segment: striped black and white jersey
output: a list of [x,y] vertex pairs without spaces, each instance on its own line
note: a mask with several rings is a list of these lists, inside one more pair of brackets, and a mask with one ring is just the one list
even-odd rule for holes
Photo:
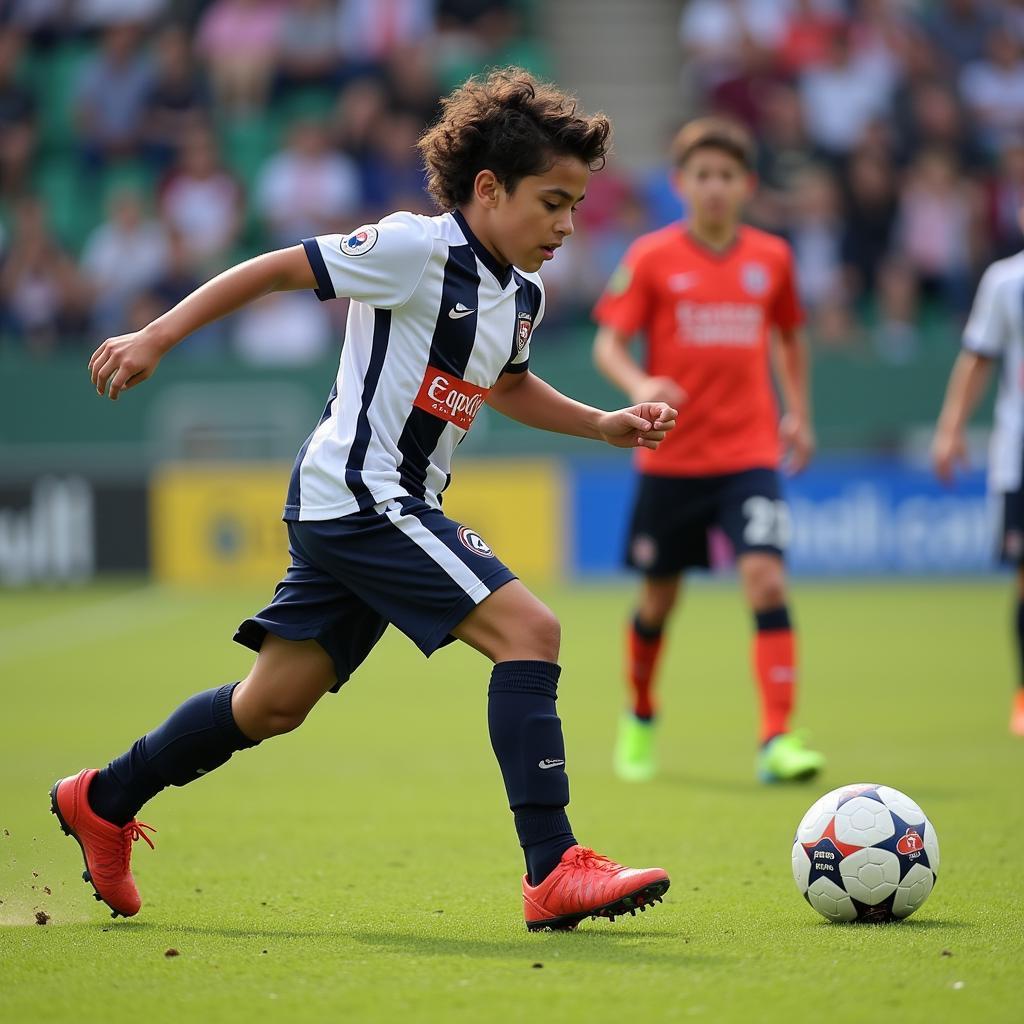
[[401,212],[348,234],[320,236],[303,242],[317,282],[316,295],[322,300],[345,296],[351,299],[339,371],[320,423],[300,449],[292,472],[284,518],[288,520],[324,520],[342,517],[403,495],[419,498],[436,508],[450,479],[452,457],[496,381],[505,372],[524,372],[528,369],[530,336],[544,313],[544,295],[539,275],[501,266],[471,231],[458,211],[433,218]]
[[994,424],[990,445],[989,486],[995,493],[1021,490],[1024,465],[1024,252],[990,264],[982,277],[964,333],[963,345],[968,351],[1003,360],[995,409]]

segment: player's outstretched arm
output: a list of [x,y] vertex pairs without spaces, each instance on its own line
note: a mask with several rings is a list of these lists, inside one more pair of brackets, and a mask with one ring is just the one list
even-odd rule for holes
[[162,357],[191,333],[273,291],[315,288],[316,280],[303,247],[295,246],[256,257],[221,273],[189,295],[173,308],[138,332],[106,339],[94,352],[89,362],[90,376],[99,396],[108,393],[111,400],[116,400],[120,393],[148,379],[153,373]]
[[956,466],[966,461],[966,448],[964,429],[986,389],[992,367],[992,359],[964,349],[959,355],[952,370],[943,406],[938,421],[932,448],[932,459],[936,474],[947,483],[952,479]]
[[641,403],[626,409],[608,412],[575,401],[531,373],[506,373],[489,393],[487,402],[503,415],[529,426],[563,434],[604,441],[616,447],[631,448],[640,446],[655,449],[674,426],[677,413],[674,408],[659,402]]

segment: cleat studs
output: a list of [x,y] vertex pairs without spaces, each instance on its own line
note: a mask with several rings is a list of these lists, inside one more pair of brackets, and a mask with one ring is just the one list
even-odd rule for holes
[[[635,917],[636,913],[636,912],[635,908],[630,910],[630,914]],[[641,907],[641,911],[643,909],[642,905]]]
[[91,875],[89,871],[85,870],[82,874],[82,879],[87,883],[91,883]]
[[94,899],[97,901],[102,901],[102,897],[101,896],[98,892],[94,892]]

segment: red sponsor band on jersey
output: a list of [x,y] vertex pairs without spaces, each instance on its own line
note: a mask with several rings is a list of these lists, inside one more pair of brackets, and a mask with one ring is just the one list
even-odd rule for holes
[[463,380],[456,375],[428,365],[423,381],[414,402],[414,406],[432,415],[450,422],[464,430],[468,430],[487,397],[489,390]]

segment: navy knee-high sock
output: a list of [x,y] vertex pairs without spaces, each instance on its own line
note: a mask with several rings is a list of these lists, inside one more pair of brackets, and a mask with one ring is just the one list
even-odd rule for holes
[[254,746],[258,743],[245,736],[235,721],[231,709],[232,693],[236,682],[196,694],[184,702],[159,726],[136,741],[128,751],[113,760],[94,777],[88,792],[89,804],[97,815],[118,825],[122,825],[133,819],[145,802],[169,785],[183,786],[212,771],[226,762],[235,751]]
[[570,799],[561,724],[555,710],[559,665],[539,661],[512,661],[496,664],[492,672],[488,694],[488,724],[491,743],[501,770],[520,843],[523,848],[530,885],[537,885],[557,866],[563,852],[576,843],[565,809]]

